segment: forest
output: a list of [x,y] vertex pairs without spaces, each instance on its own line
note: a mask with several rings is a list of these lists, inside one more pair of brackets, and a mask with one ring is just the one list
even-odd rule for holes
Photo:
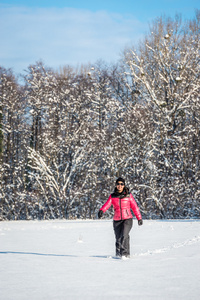
[[[78,67],[63,66],[58,70],[54,70],[40,61],[28,66],[23,79],[11,70],[0,66],[0,221],[9,220],[54,219],[97,218],[97,212],[113,191],[117,176],[126,178],[126,183],[137,202],[144,219],[166,219],[199,218],[200,212],[200,10],[196,10],[193,19],[185,20],[178,14],[174,18],[162,16],[156,19],[149,25],[149,31],[141,41],[129,49],[125,48],[119,61],[111,65],[99,60],[95,64]],[[109,218],[113,215],[111,209],[104,217]]]

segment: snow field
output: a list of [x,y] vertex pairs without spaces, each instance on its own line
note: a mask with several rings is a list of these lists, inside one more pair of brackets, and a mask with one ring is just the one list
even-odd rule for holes
[[60,220],[52,221],[16,221],[0,223],[0,300],[7,300],[36,300],[93,299],[137,299],[184,300],[189,299],[200,300],[200,269],[199,265],[200,257],[200,221],[185,220],[181,221],[144,221],[144,225],[139,227],[135,219],[131,235],[131,259],[125,261],[113,258],[115,252],[114,245],[115,241],[111,220],[80,220],[74,221]]

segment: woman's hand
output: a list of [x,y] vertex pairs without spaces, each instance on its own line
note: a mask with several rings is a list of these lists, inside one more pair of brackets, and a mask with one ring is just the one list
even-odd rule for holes
[[101,210],[99,210],[98,214],[98,218],[101,219],[103,215],[103,211]]
[[143,220],[141,218],[139,221],[138,219],[138,224],[139,226],[143,225]]

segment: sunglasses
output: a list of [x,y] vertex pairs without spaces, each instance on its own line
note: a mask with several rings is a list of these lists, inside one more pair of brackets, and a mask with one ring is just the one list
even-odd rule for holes
[[117,183],[118,187],[120,184],[120,186],[124,186],[124,183]]

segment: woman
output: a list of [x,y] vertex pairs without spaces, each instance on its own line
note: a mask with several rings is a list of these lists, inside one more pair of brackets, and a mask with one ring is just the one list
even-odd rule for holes
[[103,214],[109,209],[112,204],[114,208],[113,226],[115,234],[116,242],[116,257],[129,258],[130,256],[129,233],[132,227],[133,223],[133,217],[131,213],[130,209],[132,209],[135,215],[138,220],[138,225],[142,225],[143,223],[141,214],[133,196],[129,191],[129,190],[125,185],[125,180],[120,177],[116,180],[116,186],[114,192],[109,197],[107,201],[100,209],[98,213],[98,218],[102,218]]

